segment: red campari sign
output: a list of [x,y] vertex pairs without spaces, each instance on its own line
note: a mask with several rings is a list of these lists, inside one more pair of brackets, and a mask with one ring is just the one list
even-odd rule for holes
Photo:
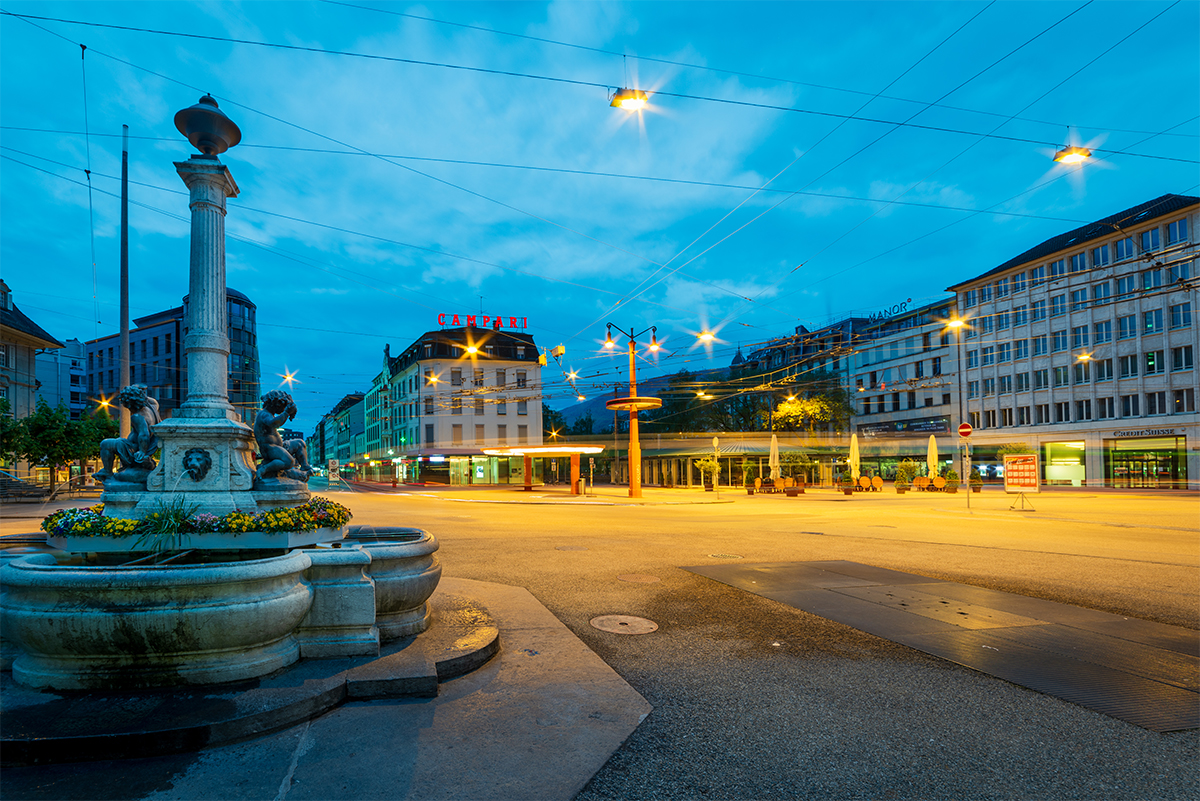
[[528,328],[526,317],[500,316],[495,316],[479,314],[466,315],[442,313],[438,315],[438,325],[443,328],[466,327],[490,328],[496,330],[508,329],[523,330]]

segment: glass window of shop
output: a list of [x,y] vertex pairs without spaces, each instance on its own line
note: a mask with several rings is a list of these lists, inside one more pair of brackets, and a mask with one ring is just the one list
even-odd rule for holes
[[1086,477],[1085,458],[1085,441],[1067,441],[1069,442],[1044,443],[1044,481],[1049,485],[1083,486]]
[[1160,489],[1187,488],[1186,436],[1168,436],[1147,438],[1109,439],[1104,440],[1104,461],[1105,483],[1115,487],[1144,488]]

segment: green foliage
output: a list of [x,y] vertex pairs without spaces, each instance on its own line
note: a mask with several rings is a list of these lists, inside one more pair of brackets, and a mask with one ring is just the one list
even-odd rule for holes
[[906,459],[897,466],[895,481],[895,486],[899,488],[908,488],[919,471],[918,467],[911,459]]
[[0,398],[0,459],[7,461],[14,461],[22,457],[24,450],[24,443],[25,429],[21,422],[13,419],[10,403],[6,398]]
[[187,504],[183,496],[178,496],[166,503],[160,501],[157,510],[147,515],[141,520],[137,530],[139,536],[134,548],[159,554],[181,550],[187,540],[190,529],[189,521],[199,508],[199,504]]
[[947,489],[957,489],[960,485],[960,477],[956,470],[949,468],[944,475]]
[[1005,454],[1032,454],[1037,452],[1025,442],[1014,442],[1012,443],[1004,443],[997,448],[997,454],[1001,456]]
[[543,402],[542,407],[542,414],[543,426],[548,434],[550,432],[565,433],[567,426],[565,419],[561,412],[551,408]]
[[586,436],[594,434],[595,421],[591,411],[576,419],[574,423],[569,426],[568,433],[574,435],[581,435]]
[[972,487],[981,487],[983,483],[982,477],[977,468],[972,468],[969,477],[969,485]]
[[810,473],[816,465],[811,460],[807,454],[799,452],[785,452],[780,455],[781,471],[784,476],[794,477],[803,474],[807,483]]
[[51,487],[53,487],[54,468],[75,460],[80,448],[78,440],[80,433],[77,426],[71,426],[68,408],[62,403],[52,409],[44,398],[39,398],[34,412],[20,422],[24,429],[19,456],[34,464],[43,464],[51,468]]
[[743,459],[742,466],[744,479],[744,483],[748,485],[753,483],[758,476],[759,468],[758,464]]
[[708,457],[698,460],[693,464],[700,470],[703,476],[707,477],[719,475],[721,467],[718,461],[713,457]]

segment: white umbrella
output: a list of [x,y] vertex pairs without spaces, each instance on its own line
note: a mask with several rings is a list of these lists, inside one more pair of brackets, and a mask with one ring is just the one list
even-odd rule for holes
[[857,434],[852,434],[848,462],[850,467],[852,480],[857,482],[860,476],[860,463],[859,448]]
[[931,434],[929,438],[927,457],[928,474],[931,479],[938,475],[938,449],[935,436]]
[[771,438],[768,463],[770,471],[770,477],[773,481],[777,481],[781,478],[780,459],[777,435],[773,433]]

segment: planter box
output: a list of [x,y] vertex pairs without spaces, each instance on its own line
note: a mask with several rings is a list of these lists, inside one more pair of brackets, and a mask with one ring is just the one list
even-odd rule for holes
[[849,488],[845,488],[843,489],[843,493],[847,496],[852,496],[854,491],[853,487]]
[[[346,527],[336,528],[321,528],[307,531],[224,533],[191,534],[184,537],[181,550],[229,550],[274,549],[285,550],[341,540],[345,535]],[[134,535],[122,537],[51,535],[46,540],[51,547],[71,553],[104,552],[150,552],[143,546],[139,548],[137,544],[139,537]]]
[[785,494],[789,497],[795,497],[799,495],[804,493],[804,489],[801,487],[788,487],[784,488]]
[[904,494],[908,491],[907,488],[897,487],[896,486],[896,490],[897,494]]

